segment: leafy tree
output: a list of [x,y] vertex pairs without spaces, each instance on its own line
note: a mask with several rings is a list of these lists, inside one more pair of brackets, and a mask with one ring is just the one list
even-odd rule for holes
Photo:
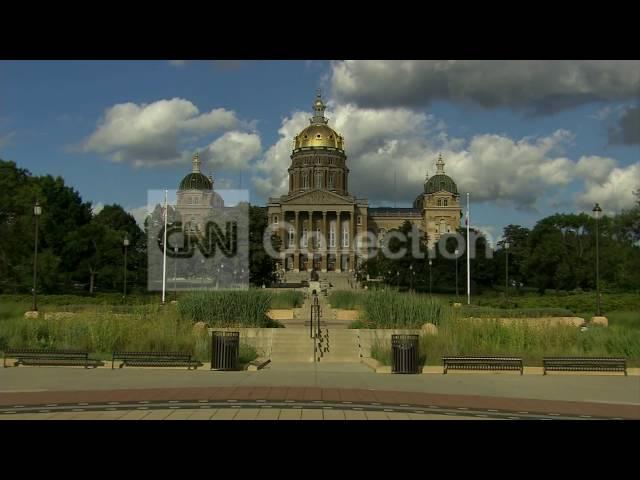
[[[268,286],[277,280],[277,264],[276,259],[272,258],[266,251],[263,244],[263,239],[264,233],[268,225],[268,221],[266,208],[255,206],[249,206],[249,253],[250,281],[253,285],[260,286],[264,285]],[[281,245],[281,238],[274,233],[271,237],[271,244],[275,251],[280,251]]]

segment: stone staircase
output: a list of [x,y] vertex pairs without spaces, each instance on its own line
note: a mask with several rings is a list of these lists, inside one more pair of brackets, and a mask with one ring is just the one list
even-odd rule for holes
[[348,363],[360,363],[360,355],[358,331],[344,328],[327,328],[321,330],[320,351],[319,362]]
[[[294,319],[289,322],[282,321],[286,328],[274,329],[271,351],[271,361],[275,363],[313,362],[315,353],[317,362],[330,362],[341,363],[360,362],[360,353],[358,331],[347,328],[349,322],[336,320],[336,314],[331,308],[325,296],[318,296],[321,310],[320,335],[317,341],[310,337],[310,313],[313,300],[310,295],[305,301],[302,307],[294,310]],[[313,331],[317,329],[316,324]]]
[[289,328],[281,328],[274,331],[271,348],[271,363],[314,362],[314,341],[310,336],[309,328],[299,327],[291,327]]

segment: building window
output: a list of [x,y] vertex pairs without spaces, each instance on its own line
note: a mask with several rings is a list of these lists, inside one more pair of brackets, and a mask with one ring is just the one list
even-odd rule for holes
[[328,180],[328,187],[329,189],[333,189],[334,187],[334,174],[332,171],[329,175]]
[[303,189],[307,189],[308,187],[308,174],[305,172],[302,177],[303,181]]
[[292,245],[293,247],[295,239],[294,241],[295,232],[293,227],[290,227],[289,230],[289,242],[288,244],[290,248]]
[[359,214],[357,217],[357,225],[360,225],[358,226],[362,225],[362,218]]
[[316,180],[315,184],[316,188],[322,188],[322,184],[323,176],[322,172],[317,172],[316,175]]
[[273,223],[276,224],[278,224],[278,216],[276,215],[274,215],[273,219]]
[[194,205],[198,205],[199,203],[199,198],[196,196],[194,196],[193,201]]
[[442,220],[440,222],[440,227],[439,232],[441,233],[445,233],[445,222],[446,221]]
[[348,247],[349,245],[348,225],[349,224],[344,224],[343,227],[343,237],[342,246],[344,247]]
[[443,202],[443,206],[447,207],[448,205],[448,199],[444,199]]
[[322,239],[320,229],[321,228],[317,227],[315,233],[315,240],[314,245],[315,243],[315,248],[320,248],[322,247],[321,242]]
[[441,199],[437,199],[437,206],[442,206],[442,201]]
[[303,227],[302,238],[302,247],[307,247],[307,226]]
[[335,248],[335,227],[332,223],[332,225],[330,225],[329,240],[329,244],[330,248]]

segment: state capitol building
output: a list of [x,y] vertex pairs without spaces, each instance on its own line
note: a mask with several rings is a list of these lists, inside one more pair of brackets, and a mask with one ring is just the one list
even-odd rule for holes
[[[441,156],[436,160],[437,174],[425,179],[423,192],[419,193],[410,208],[369,207],[367,199],[355,197],[349,191],[349,171],[343,137],[328,125],[329,121],[325,116],[326,105],[318,92],[309,125],[294,137],[290,165],[288,169],[289,187],[285,195],[269,198],[267,204],[268,222],[282,240],[280,268],[295,272],[315,270],[323,272],[350,272],[360,264],[366,244],[355,245],[354,240],[359,233],[371,232],[379,240],[390,230],[398,228],[407,220],[426,236],[427,244],[432,247],[444,233],[456,233],[461,217],[460,199],[456,184],[444,171],[445,164]],[[177,208],[188,226],[198,222],[198,213],[210,207],[223,207],[222,199],[213,190],[213,179],[201,174],[199,157],[195,154],[192,171],[180,183]]]

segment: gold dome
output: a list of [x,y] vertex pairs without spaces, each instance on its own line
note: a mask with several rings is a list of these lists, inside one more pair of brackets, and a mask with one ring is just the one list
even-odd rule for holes
[[328,119],[324,117],[324,113],[326,106],[322,100],[320,91],[318,91],[316,99],[313,105],[314,115],[310,120],[311,124],[299,133],[294,140],[294,150],[305,147],[326,147],[344,150],[344,138],[327,125]]
[[312,124],[304,129],[295,137],[294,148],[295,149],[306,147],[328,147],[343,150],[344,146],[344,140],[341,136],[326,124]]

